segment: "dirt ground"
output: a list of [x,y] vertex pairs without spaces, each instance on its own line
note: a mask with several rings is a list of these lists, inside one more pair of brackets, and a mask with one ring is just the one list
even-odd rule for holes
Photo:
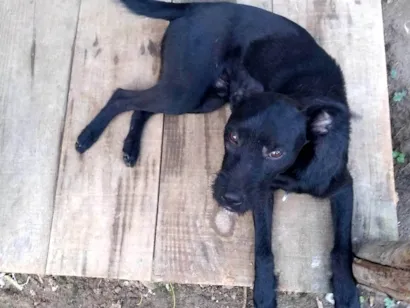
[[[0,289],[0,308],[129,308],[141,307],[146,308],[184,307],[191,308],[241,308],[252,307],[252,290],[248,288],[233,288],[213,286],[152,284],[137,282],[100,279],[65,277],[45,277],[31,276],[21,292],[12,287]],[[388,65],[393,149],[394,147],[396,185],[400,200],[398,206],[399,230],[401,239],[410,239],[410,160],[406,156],[410,156],[410,92],[410,60],[410,0],[383,0],[383,9],[387,59]],[[279,293],[279,307],[288,308],[312,308],[321,307],[321,302],[324,308],[333,307],[325,298],[325,294],[289,294]],[[391,304],[384,294],[376,294],[362,290],[363,308],[372,306],[377,308],[382,307],[410,307],[410,305],[399,303]],[[17,282],[22,283],[27,281],[28,275],[16,275]]]
[[[392,131],[392,140],[394,150],[410,156],[410,66],[410,0],[388,0],[383,5],[384,24],[387,62],[388,62],[390,103]],[[403,239],[410,240],[410,161],[407,157],[403,163],[396,159],[395,168],[395,175],[396,189],[399,195],[400,200],[398,206],[399,229],[400,235]]]

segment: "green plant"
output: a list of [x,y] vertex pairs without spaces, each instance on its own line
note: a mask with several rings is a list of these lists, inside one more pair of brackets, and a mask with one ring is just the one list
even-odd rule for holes
[[366,301],[365,297],[364,296],[360,296],[359,298],[360,302],[360,306],[363,307],[363,305]]
[[396,91],[393,96],[393,101],[397,103],[402,101],[406,96],[407,95],[407,91],[406,90],[402,90],[400,91]]
[[395,159],[397,163],[403,164],[404,162],[405,164],[405,160],[406,156],[405,153],[404,153],[397,151],[393,151],[392,156],[393,154],[393,159]]
[[396,79],[398,78],[398,74],[396,69],[392,68],[390,72],[390,76],[392,79]]
[[395,301],[393,299],[389,298],[385,298],[384,301],[385,308],[393,308],[395,305]]

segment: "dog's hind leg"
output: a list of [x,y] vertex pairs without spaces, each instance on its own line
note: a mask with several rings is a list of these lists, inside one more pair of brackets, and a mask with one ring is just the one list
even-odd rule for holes
[[207,100],[206,104],[201,105],[188,113],[192,113],[198,114],[202,113],[207,113],[212,112],[222,107],[222,106],[226,104],[225,100],[218,97],[209,97]]
[[[208,87],[204,83],[203,76],[206,72],[202,72],[202,78],[188,78],[181,83],[181,79],[172,79],[172,74],[165,72],[158,84],[148,90],[137,91],[117,89],[107,103],[99,113],[80,134],[77,141],[76,146],[77,151],[82,153],[92,146],[102,133],[112,119],[121,113],[129,111],[144,111],[150,113],[161,113],[175,115],[187,113],[202,113],[214,111],[224,105],[226,101],[225,97],[220,97],[214,92],[209,93],[210,86],[213,84],[217,71],[208,72]],[[201,74],[200,70],[196,73]]]
[[253,210],[253,214],[255,238],[255,270],[254,293],[254,306],[257,308],[277,308],[276,297],[276,278],[274,274],[274,258],[271,247],[272,239],[272,226],[273,204],[273,194],[270,190],[261,194],[260,204],[256,204]]
[[[124,141],[123,152],[123,158],[124,162],[127,166],[132,167],[136,164],[140,151],[140,145],[144,127],[146,123],[151,117],[154,113],[147,112],[143,111],[134,111],[131,120],[129,132],[127,136]],[[189,112],[190,113],[206,113],[211,112],[218,109],[226,103],[226,99],[221,97],[216,94],[215,89],[210,89],[208,95],[204,98],[199,107]]]
[[96,142],[104,130],[108,125],[112,119],[121,113],[129,111],[143,111],[151,113],[161,113],[178,115],[192,111],[200,105],[200,99],[191,94],[187,89],[171,85],[164,86],[160,83],[155,86],[147,90],[140,91],[136,91],[117,89],[107,103],[97,115],[87,126],[81,133],[77,139],[76,148],[78,152],[83,153]]
[[141,139],[144,127],[146,123],[153,114],[153,113],[142,111],[134,111],[132,115],[129,132],[127,136],[124,141],[123,150],[123,158],[124,162],[127,166],[132,167],[136,164],[140,151],[140,147]]
[[[144,128],[146,123],[151,117],[154,113],[147,112],[143,111],[134,111],[131,119],[130,128],[127,136],[124,141],[123,152],[123,158],[124,162],[127,166],[131,167],[135,166],[139,156],[141,140]],[[206,97],[206,101],[197,108],[189,113],[204,113],[211,112],[218,109],[225,104],[225,100],[219,97],[215,96]]]
[[335,194],[330,197],[334,234],[334,245],[331,256],[332,268],[333,275],[332,279],[333,291],[335,299],[335,308],[360,308],[359,297],[352,271],[353,256],[351,238],[351,232],[353,205],[353,190],[351,178],[347,170],[348,183],[339,189]]
[[[212,86],[223,71],[223,62],[226,46],[226,24],[220,24],[216,27],[209,27],[205,24],[193,26],[191,18],[181,18],[172,22],[167,29],[163,42],[162,72],[158,83],[150,89],[139,91],[117,89],[101,111],[82,132],[78,138],[76,148],[78,152],[83,153],[97,140],[111,120],[119,114],[128,111],[144,111],[152,113],[160,113],[177,115],[203,109],[206,110],[205,106],[200,108],[208,88]],[[215,38],[219,38],[218,44],[215,43]]]
[[195,114],[203,113],[207,113],[212,112],[220,108],[227,103],[229,98],[227,95],[223,96],[222,97],[219,93],[218,95],[218,89],[212,88],[210,88],[207,92],[206,96],[201,100],[201,104],[197,107],[188,113],[197,113]]

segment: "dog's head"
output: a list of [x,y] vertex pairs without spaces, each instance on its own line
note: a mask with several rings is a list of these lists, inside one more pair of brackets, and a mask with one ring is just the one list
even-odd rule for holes
[[260,93],[244,99],[242,103],[235,107],[225,127],[224,135],[225,151],[223,162],[213,186],[214,197],[218,203],[229,210],[241,213],[251,209],[253,204],[257,201],[261,191],[268,189],[272,181],[278,174],[282,173],[292,166],[302,148],[308,141],[309,134],[326,134],[332,122],[331,116],[319,106],[311,106],[305,109],[297,102],[288,97],[272,93]]

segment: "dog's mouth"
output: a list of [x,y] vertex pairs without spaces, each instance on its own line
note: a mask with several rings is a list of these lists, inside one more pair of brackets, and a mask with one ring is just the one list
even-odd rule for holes
[[238,207],[235,207],[225,203],[223,203],[221,204],[217,199],[218,204],[226,210],[233,213],[240,213],[240,210],[239,212]]
[[224,203],[221,204],[217,199],[218,204],[226,210],[233,213],[239,214],[243,214],[249,210],[250,209],[243,205],[237,206]]
[[226,205],[221,205],[222,207],[230,212],[235,212],[234,208],[230,207],[232,206]]
[[231,212],[236,212],[236,206],[235,206],[232,204],[227,203],[223,195],[219,194],[214,190],[214,194],[213,196],[215,200],[218,204],[218,205]]

